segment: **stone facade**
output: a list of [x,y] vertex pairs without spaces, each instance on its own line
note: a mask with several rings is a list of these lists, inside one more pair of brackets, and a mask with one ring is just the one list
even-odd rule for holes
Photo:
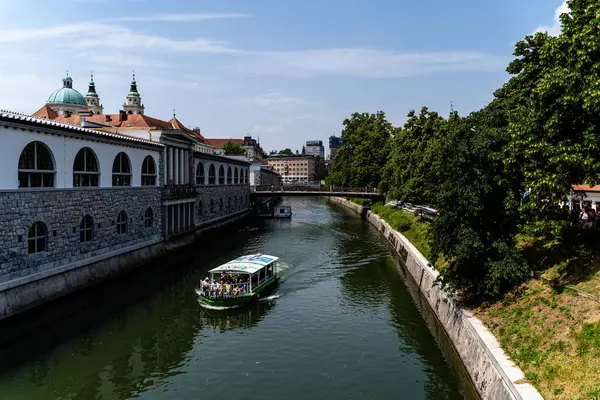
[[[118,188],[62,189],[44,189],[4,192],[0,192],[0,227],[0,245],[3,250],[0,254],[0,282],[11,280],[120,249],[124,249],[147,241],[160,240],[162,236],[161,187],[120,187]],[[46,251],[28,254],[28,233],[33,224],[38,221],[43,222],[46,228]],[[85,215],[93,217],[92,241],[80,243],[80,225]],[[127,232],[122,234],[117,234],[117,218],[120,211],[127,213]],[[152,227],[146,227],[145,213],[148,208],[152,209]]]
[[219,185],[197,186],[199,195],[196,201],[195,208],[195,225],[199,226],[208,221],[221,218],[242,211],[246,211],[250,209],[250,194],[249,185],[245,184],[240,184],[236,185]]

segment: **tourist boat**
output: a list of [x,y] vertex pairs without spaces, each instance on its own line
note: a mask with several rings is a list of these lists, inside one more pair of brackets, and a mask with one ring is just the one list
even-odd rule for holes
[[259,253],[239,257],[209,271],[209,279],[200,282],[200,287],[196,291],[200,297],[200,301],[210,306],[219,307],[236,307],[253,302],[264,296],[276,286],[280,279],[275,268],[275,264],[279,257]]
[[274,207],[274,211],[273,216],[276,218],[291,218],[292,213],[291,208],[291,206],[282,205]]
[[279,205],[272,207],[264,208],[260,210],[258,216],[266,218],[291,218],[292,215],[291,206],[285,205]]

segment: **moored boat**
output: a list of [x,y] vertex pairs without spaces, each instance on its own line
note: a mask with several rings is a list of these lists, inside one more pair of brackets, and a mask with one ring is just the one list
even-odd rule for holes
[[253,302],[264,296],[276,286],[280,279],[275,268],[275,263],[280,258],[262,253],[242,256],[209,271],[209,276],[201,282],[200,288],[196,290],[200,297],[200,301],[210,306],[217,307],[236,307]]

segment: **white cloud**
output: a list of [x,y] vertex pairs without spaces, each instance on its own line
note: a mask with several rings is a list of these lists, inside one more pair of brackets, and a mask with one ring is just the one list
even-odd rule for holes
[[304,102],[302,99],[294,97],[286,96],[281,93],[277,92],[269,92],[264,94],[258,95],[251,97],[243,97],[235,99],[234,102],[238,104],[246,104],[253,105],[266,108],[279,108],[283,106],[303,104]]
[[437,52],[407,53],[396,51],[384,51],[372,49],[351,49],[327,49],[275,52],[256,52],[235,62],[230,67],[233,71],[243,74],[275,74],[299,77],[307,77],[315,75],[335,75],[374,78],[393,78],[414,76],[433,71],[495,71],[502,70],[508,62],[506,58],[489,54],[474,52]]
[[558,36],[561,31],[561,27],[560,16],[564,13],[569,13],[569,9],[567,4],[567,0],[563,0],[562,4],[556,9],[554,14],[553,23],[551,26],[541,26],[537,28],[535,32],[546,32],[550,35],[554,36]]
[[127,22],[192,22],[216,19],[230,19],[245,18],[249,15],[238,13],[193,13],[189,14],[167,14],[147,16],[131,17],[123,17],[110,19],[106,21]]
[[77,23],[51,27],[32,29],[14,29],[0,30],[0,43],[16,43],[29,41],[68,38],[66,42],[57,44],[79,49],[99,48],[138,49],[169,51],[191,53],[234,53],[238,50],[227,47],[225,43],[205,39],[183,40],[175,40],[163,37],[142,34],[121,26],[99,23]]

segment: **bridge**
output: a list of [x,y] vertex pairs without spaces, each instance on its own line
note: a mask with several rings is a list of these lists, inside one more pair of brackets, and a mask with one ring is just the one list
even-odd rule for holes
[[371,199],[375,200],[384,199],[386,196],[380,193],[374,188],[339,188],[335,189],[324,187],[317,187],[281,186],[257,186],[251,188],[251,196],[256,197],[295,196],[325,196],[361,198]]

